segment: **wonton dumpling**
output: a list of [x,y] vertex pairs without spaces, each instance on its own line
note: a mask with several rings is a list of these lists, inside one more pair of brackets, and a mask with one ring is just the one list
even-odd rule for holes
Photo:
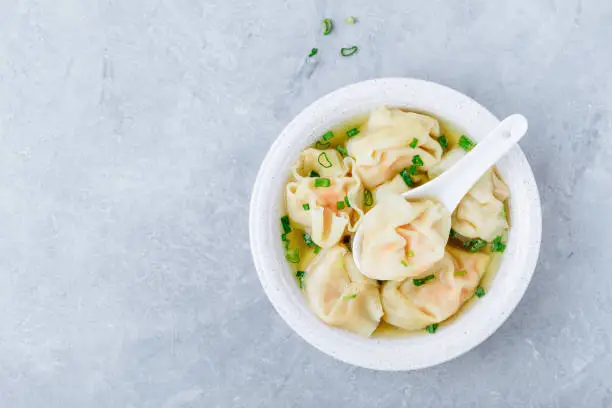
[[[286,187],[286,199],[288,212],[291,220],[310,233],[313,241],[318,245],[324,248],[328,248],[338,243],[347,229],[351,232],[355,231],[362,216],[363,188],[359,179],[353,176],[342,176],[338,177],[328,177],[331,183],[329,187],[315,187],[316,178],[308,177],[302,177],[298,180],[289,182]],[[338,202],[344,201],[345,196],[349,201],[350,205],[338,210]],[[351,164],[350,159],[345,162],[348,168],[345,174],[349,172]],[[309,209],[305,210],[303,205],[308,203]]]
[[379,286],[377,282],[366,277],[361,274],[354,263],[352,255],[346,248],[338,245],[322,251],[307,268],[304,284],[305,295],[311,309],[322,321],[329,325],[345,329],[363,336],[370,336],[378,325],[383,314],[379,291]]
[[[422,170],[426,170],[439,161],[442,155],[442,149],[436,139],[440,134],[440,128],[437,120],[426,115],[383,107],[372,110],[368,121],[364,126],[360,134],[350,139],[346,145],[350,156],[356,158],[355,170],[367,188],[373,188],[393,178],[403,169],[412,165],[412,159],[415,155],[419,155],[423,161]],[[415,137],[418,141],[417,145],[414,149],[409,146]]]
[[[383,319],[388,323],[407,330],[417,330],[422,329],[429,325],[443,321],[455,314],[458,310],[473,294],[485,272],[490,259],[488,255],[480,253],[470,253],[449,247],[443,259],[426,272],[424,276],[434,274],[435,278],[420,286],[415,286],[412,278],[399,282],[390,281],[383,283],[381,293],[384,312]],[[459,271],[465,271],[464,275],[458,276],[454,274]]]
[[322,150],[311,148],[306,148],[300,155],[295,165],[292,170],[292,174],[296,180],[306,177],[313,171],[317,172],[322,177],[341,177],[346,175],[350,167],[345,161],[337,150],[333,149]]
[[431,167],[428,171],[428,176],[432,179],[439,176],[446,171],[456,164],[459,160],[465,156],[467,152],[461,148],[457,147],[452,149],[446,153],[438,163]]
[[408,277],[413,277],[422,275],[424,271],[443,258],[445,246],[448,240],[450,228],[450,214],[441,204],[431,201],[408,202],[400,196],[389,195],[384,197],[370,212],[371,214],[363,220],[361,227],[363,232],[361,259],[360,267],[364,274],[374,279],[383,280],[402,280]]
[[503,202],[508,198],[509,192],[508,188],[493,169],[487,172],[472,188],[461,201],[454,214],[452,220],[452,226],[455,231],[464,236],[470,238],[480,238],[489,241],[502,234],[504,230],[508,228]]

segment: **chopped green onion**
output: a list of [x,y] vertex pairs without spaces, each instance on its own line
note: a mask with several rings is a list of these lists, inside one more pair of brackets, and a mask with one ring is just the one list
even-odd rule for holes
[[296,273],[296,277],[298,280],[299,285],[300,289],[303,289],[304,287],[304,279],[306,274],[305,271],[297,271]]
[[443,149],[447,149],[448,147],[448,141],[445,135],[441,135],[437,140],[439,144],[440,144]]
[[325,142],[317,141],[315,145],[316,148],[320,150],[322,150],[327,148],[332,144],[329,142]]
[[330,34],[333,28],[333,24],[332,20],[328,18],[324,18],[322,21],[324,30],[322,34],[326,35]]
[[434,334],[438,328],[438,323],[434,323],[434,324],[426,326],[426,331],[431,334]]
[[317,245],[315,245],[314,254],[318,254],[320,251],[321,249],[322,248]]
[[309,175],[309,177],[316,178],[316,177],[320,177],[320,174],[313,170],[312,170]]
[[341,154],[343,157],[347,157],[348,156],[348,152],[344,146],[338,145],[337,147],[336,145],[336,150],[341,153]]
[[300,262],[299,249],[297,248],[293,248],[291,249],[287,249],[286,254],[286,258],[289,262],[297,264]]
[[323,134],[321,138],[323,141],[327,141],[334,137],[334,135],[332,131],[329,131],[324,134]]
[[311,234],[305,233],[304,232],[303,237],[304,241],[308,247],[312,247],[316,245],[315,244],[310,235]]
[[343,201],[338,201],[337,204],[337,209],[340,210],[344,209],[345,207],[345,202]]
[[452,237],[456,237],[457,235],[456,231],[455,230],[451,228],[450,231],[449,236]]
[[328,157],[326,152],[321,152],[323,153],[320,153],[317,160],[320,165],[324,168],[328,168],[332,167],[332,164]]
[[356,136],[359,132],[360,131],[356,128],[349,129],[346,133],[349,138]]
[[501,210],[500,211],[499,216],[502,218],[506,219],[507,217],[505,205],[503,205]]
[[415,254],[413,250],[409,249],[406,253],[407,257],[414,257]]
[[415,149],[417,147],[419,140],[417,138],[413,138],[413,139],[409,145],[412,149]]
[[467,136],[463,135],[462,135],[459,140],[458,143],[459,146],[466,151],[467,151],[471,150],[474,146],[475,145],[473,141],[468,138]]
[[414,183],[413,182],[409,174],[409,173],[408,169],[403,169],[399,174],[405,183],[408,187],[412,187]]
[[413,279],[413,282],[414,286],[420,286],[424,284],[429,280],[431,280],[435,278],[435,275],[431,274],[423,278],[417,278]]
[[506,243],[505,245],[502,241],[502,235],[495,237],[491,243],[491,248],[492,252],[504,252],[506,248]]
[[312,48],[312,49],[309,54],[308,57],[312,57],[317,54],[318,50],[317,48]]
[[317,187],[329,187],[331,184],[331,182],[329,178],[317,178],[316,180],[315,178],[314,186]]
[[357,20],[356,19],[355,17],[351,16],[350,16],[346,18],[345,21],[346,24],[355,24]]
[[405,260],[402,259],[401,262],[402,265],[406,267],[408,267],[408,265],[405,261]]
[[346,300],[355,299],[357,296],[358,295],[354,293],[354,294],[344,296],[343,299]]
[[467,241],[463,244],[465,248],[467,248],[469,252],[477,252],[481,249],[487,245],[487,241],[484,240],[479,238],[478,238]]
[[345,196],[344,198],[344,202],[346,205],[346,207],[351,207],[348,197],[349,196]]
[[284,242],[288,241],[287,236],[286,232],[285,234],[284,232],[281,236],[281,240]]
[[373,205],[373,200],[374,202],[373,196],[371,191],[366,189],[364,192],[364,199],[363,204],[368,207]]
[[288,216],[286,215],[281,217],[281,222],[283,230],[285,234],[290,233],[292,230],[290,226],[290,221]]
[[309,211],[310,210],[310,206],[309,203],[306,203],[302,205],[302,206],[305,211]]
[[349,47],[341,48],[340,53],[342,56],[346,57],[354,55],[358,50],[358,47],[356,46],[351,46],[353,47]]
[[416,166],[422,166],[425,164],[420,156],[421,155],[414,155],[412,159],[412,163]]
[[458,271],[455,271],[454,274],[456,276],[464,276],[468,273],[467,272],[466,270],[462,270]]
[[415,165],[411,165],[408,169],[409,174],[412,175],[416,175],[418,171],[418,167]]
[[484,288],[482,287],[478,287],[474,292],[477,297],[483,297],[486,293]]

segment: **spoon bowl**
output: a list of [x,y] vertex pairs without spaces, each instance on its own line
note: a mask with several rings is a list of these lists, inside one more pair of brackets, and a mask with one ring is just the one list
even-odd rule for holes
[[[462,199],[480,178],[506,154],[526,134],[528,127],[527,119],[521,114],[514,114],[507,117],[480,142],[453,166],[437,178],[418,187],[402,194],[403,198],[411,201],[430,199],[440,203],[452,214]],[[363,239],[363,233],[362,228],[358,228],[354,236],[352,244],[352,251],[355,263],[364,275],[369,276],[361,269],[360,264]],[[368,217],[369,213],[363,216]]]

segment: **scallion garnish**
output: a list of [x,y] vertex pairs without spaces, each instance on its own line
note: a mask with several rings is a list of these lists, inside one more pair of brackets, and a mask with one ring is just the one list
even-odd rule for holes
[[296,273],[296,277],[298,281],[300,289],[303,289],[304,285],[304,279],[306,274],[305,271],[297,271]]
[[417,147],[418,143],[419,140],[417,138],[413,138],[413,139],[409,145],[412,149],[415,149]]
[[404,261],[406,260],[401,260],[401,264],[406,267],[408,267],[408,264]]
[[450,237],[456,237],[457,235],[457,234],[455,230],[451,228],[449,234]]
[[323,141],[327,141],[334,137],[334,135],[332,131],[329,131],[324,134],[323,134],[321,138]]
[[346,133],[349,138],[356,136],[359,132],[360,131],[356,128],[349,129]]
[[336,145],[336,149],[343,157],[347,157],[348,156],[348,152],[344,146],[338,145],[337,147]]
[[354,55],[358,50],[358,48],[357,46],[353,46],[351,47],[347,47],[341,48],[340,53],[342,56],[346,57]]
[[316,180],[315,178],[314,185],[316,187],[329,187],[331,184],[331,182],[329,178],[317,178]]
[[345,196],[344,198],[344,202],[346,205],[346,207],[351,207],[348,197],[349,196]]
[[355,17],[351,16],[350,16],[346,18],[345,21],[346,24],[355,24],[357,20],[356,19]]
[[318,50],[317,48],[312,48],[308,56],[308,57],[312,57],[317,54]]
[[474,146],[475,145],[473,141],[468,138],[467,136],[463,135],[462,135],[459,140],[458,143],[459,146],[466,151],[467,151],[471,150]]
[[416,175],[418,171],[418,167],[415,165],[411,165],[408,169],[409,174],[412,175]]
[[486,293],[485,289],[482,287],[478,287],[474,292],[477,297],[483,297]]
[[287,242],[288,241],[287,236],[286,232],[285,234],[284,232],[281,236],[281,239],[283,242]]
[[308,233],[304,233],[303,236],[304,241],[307,246],[309,247],[313,247],[316,245],[312,239],[312,238]]
[[414,257],[415,254],[413,250],[409,249],[406,253],[407,257]]
[[287,234],[291,232],[292,230],[290,226],[290,221],[288,216],[286,215],[281,217],[281,222],[283,230],[284,233]]
[[481,249],[487,245],[487,241],[484,240],[479,238],[478,238],[467,241],[463,244],[466,249],[470,252],[477,252]]
[[343,201],[338,201],[337,204],[337,209],[340,210],[344,209],[345,207],[345,202]]
[[401,170],[399,174],[405,183],[408,187],[412,187],[414,183],[413,182],[409,174],[409,170],[405,168],[406,169]]
[[332,164],[328,157],[326,152],[321,152],[323,153],[320,153],[317,160],[320,165],[324,168],[328,168],[332,167]]
[[314,254],[318,254],[320,251],[321,249],[322,248],[317,245],[315,245]]
[[506,246],[507,245],[502,242],[502,235],[495,237],[491,243],[491,251],[494,252],[502,252],[502,254],[505,250]]
[[426,331],[431,334],[434,334],[438,328],[438,323],[434,323],[434,324],[426,326]]
[[413,165],[418,166],[422,166],[425,164],[420,156],[421,155],[415,155],[414,157],[413,155],[412,161]]
[[426,283],[426,282],[435,278],[435,275],[431,274],[423,278],[417,278],[413,279],[413,282],[414,286],[420,286]]
[[448,147],[448,141],[445,135],[442,135],[437,139],[439,144],[440,144],[443,149],[447,149]]
[[313,170],[312,170],[309,175],[309,177],[313,178],[320,177],[320,174]]
[[364,200],[363,202],[365,206],[372,206],[374,201],[373,196],[371,191],[366,189],[364,192]]
[[323,34],[326,35],[330,34],[333,28],[333,24],[332,20],[328,18],[324,18],[322,21],[323,25],[323,30],[324,28]]
[[302,205],[302,206],[305,211],[309,211],[310,210],[310,206],[309,203],[306,203]]
[[286,254],[286,258],[289,262],[297,264],[300,262],[299,248],[290,248],[292,249],[287,249]]
[[328,148],[331,144],[330,142],[325,142],[317,141],[315,145],[316,148],[320,150],[323,150]]
[[468,273],[467,272],[466,270],[462,270],[458,271],[455,271],[454,274],[456,276],[464,276]]
[[357,294],[353,293],[354,294],[344,296],[343,298],[344,300],[348,300],[355,299],[357,296]]

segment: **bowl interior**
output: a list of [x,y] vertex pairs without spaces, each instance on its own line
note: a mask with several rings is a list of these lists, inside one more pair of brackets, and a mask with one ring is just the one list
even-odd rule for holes
[[420,80],[399,78],[366,81],[348,86],[319,99],[303,111],[286,127],[270,149],[260,169],[252,195],[250,218],[250,238],[253,257],[263,288],[281,317],[304,339],[325,353],[348,363],[373,369],[392,370],[408,370],[432,366],[459,356],[482,342],[500,326],[514,309],[525,292],[534,270],[539,250],[541,231],[541,218],[539,198],[533,174],[525,157],[518,146],[497,164],[500,175],[510,188],[509,214],[511,226],[507,246],[500,267],[489,287],[486,295],[433,335],[418,335],[394,338],[363,338],[348,332],[325,325],[310,311],[293,277],[293,273],[285,258],[280,239],[280,218],[283,214],[284,187],[291,167],[302,149],[314,142],[329,128],[381,105],[401,107],[430,113],[457,126],[478,142],[500,122],[486,109],[468,97],[444,86]]

